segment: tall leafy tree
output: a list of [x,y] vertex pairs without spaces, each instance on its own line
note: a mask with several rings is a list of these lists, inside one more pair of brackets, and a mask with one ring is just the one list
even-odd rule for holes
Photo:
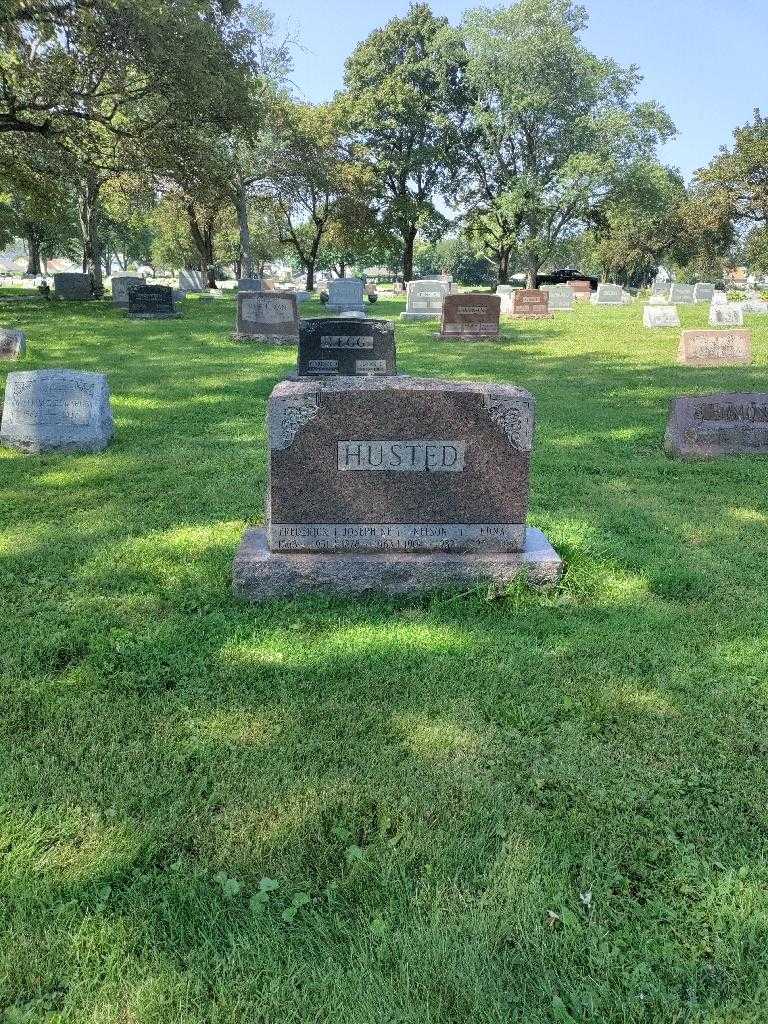
[[405,17],[393,19],[361,43],[347,61],[345,78],[347,115],[357,158],[375,173],[378,187],[377,207],[385,227],[395,232],[401,242],[403,279],[413,278],[413,248],[419,230],[437,222],[446,223],[436,203],[443,189],[450,188],[452,173],[459,158],[460,122],[465,105],[460,56],[455,49],[442,45],[448,26],[447,19],[435,17],[426,3],[413,3]]
[[747,227],[768,226],[768,119],[756,108],[752,121],[734,131],[734,140],[732,148],[723,147],[707,167],[697,173],[696,180],[700,189],[717,203],[727,202],[733,222]]
[[633,100],[640,78],[636,67],[623,68],[611,59],[597,57],[586,49],[580,38],[587,24],[586,10],[569,0],[520,0],[507,7],[469,10],[455,34],[456,44],[466,50],[466,78],[474,96],[464,150],[468,156],[458,193],[472,221],[496,234],[502,222],[508,225],[530,286],[535,286],[539,269],[546,263],[564,237],[582,228],[593,209],[603,203],[634,160],[652,158],[658,145],[675,131],[669,118],[658,104]]

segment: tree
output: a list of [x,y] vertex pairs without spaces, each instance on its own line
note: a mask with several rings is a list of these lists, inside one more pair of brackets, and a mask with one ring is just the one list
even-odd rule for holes
[[448,188],[459,157],[460,125],[465,103],[459,54],[441,44],[449,22],[444,18],[436,18],[425,3],[413,3],[405,17],[391,20],[360,43],[346,63],[344,100],[356,158],[371,170],[377,180],[377,208],[386,229],[395,231],[401,242],[403,278],[407,281],[413,277],[413,248],[418,233],[436,222],[446,225],[435,204],[443,188]]
[[757,225],[768,225],[768,117],[761,116],[760,109],[755,109],[752,122],[734,130],[734,144],[731,150],[724,146],[708,166],[697,173],[696,181],[703,194],[716,201],[727,202],[732,220],[738,224]]
[[579,37],[587,25],[586,11],[569,0],[519,0],[507,8],[469,10],[454,38],[466,50],[466,77],[472,92],[472,106],[463,149],[468,156],[458,196],[479,233],[488,227],[490,251],[500,245],[499,228],[505,226],[516,245],[530,288],[536,285],[539,268],[549,260],[561,239],[583,227],[592,211],[602,204],[633,161],[652,158],[658,145],[675,131],[666,113],[656,103],[632,101],[640,79],[636,67],[623,68],[611,60],[595,56],[584,47]]

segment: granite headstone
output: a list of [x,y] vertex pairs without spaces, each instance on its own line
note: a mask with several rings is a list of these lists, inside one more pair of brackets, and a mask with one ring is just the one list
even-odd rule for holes
[[709,308],[709,323],[713,326],[743,326],[744,320],[744,316],[742,306],[736,303],[712,303]]
[[549,294],[546,290],[517,288],[512,292],[512,310],[509,315],[517,319],[543,319],[552,317],[549,308]]
[[662,305],[649,303],[644,307],[643,318],[644,327],[649,328],[680,327],[680,321],[676,306],[666,304]]
[[114,274],[111,279],[111,286],[113,303],[119,307],[127,309],[129,292],[131,288],[145,285],[145,278],[136,275],[126,274]]
[[249,340],[273,344],[288,344],[297,342],[299,335],[299,324],[298,305],[295,294],[284,292],[241,292],[237,293],[237,321],[234,336],[236,340],[245,341]]
[[21,330],[8,328],[0,328],[0,360],[14,360],[19,358],[25,354],[26,350],[26,336]]
[[258,292],[263,290],[263,283],[262,278],[258,277],[253,278],[242,278],[238,280],[237,287],[239,291]]
[[483,293],[448,294],[443,300],[440,337],[446,339],[463,339],[468,340],[484,338],[498,338],[501,302],[500,296]]
[[592,304],[603,305],[622,305],[624,302],[624,290],[621,285],[608,283],[600,283],[595,294],[591,298]]
[[390,320],[372,318],[358,319],[340,317],[305,319],[300,320],[297,373],[300,377],[337,375],[364,376],[372,375],[379,376],[396,374],[396,360],[394,326]]
[[133,318],[144,319],[167,319],[176,318],[180,316],[175,307],[174,296],[174,290],[169,286],[145,284],[131,287],[128,292],[128,315]]
[[207,276],[201,270],[188,270],[186,269],[179,272],[179,288],[186,292],[200,292],[206,290],[208,286]]
[[736,365],[749,365],[752,361],[752,338],[750,330],[743,329],[725,330],[687,330],[682,332],[678,353],[678,361],[683,364],[696,367],[702,367]]
[[768,393],[716,393],[706,395],[684,396],[671,400],[665,438],[665,449],[668,455],[687,459],[704,459],[735,455],[768,455]]
[[590,301],[593,293],[590,281],[576,280],[571,280],[567,282],[568,286],[572,288],[576,301]]
[[58,273],[53,275],[54,281],[54,293],[56,297],[66,300],[87,300],[93,298],[92,280],[89,274],[77,273]]
[[549,297],[549,311],[569,311],[573,309],[575,294],[572,288],[567,285],[553,285],[542,287],[542,291],[546,291]]
[[329,299],[327,308],[329,313],[337,315],[344,312],[353,311],[365,313],[363,280],[355,278],[340,278],[331,281],[328,289]]
[[439,319],[441,315],[443,299],[449,294],[451,289],[450,282],[443,281],[439,280],[417,280],[408,282],[406,289],[406,310],[401,315],[401,319],[408,321],[417,321],[435,319]]
[[670,288],[669,299],[670,304],[695,304],[694,291],[694,286],[690,284],[676,283],[672,283]]
[[68,370],[36,370],[10,373],[7,377],[0,435],[0,444],[28,453],[60,452],[65,453],[78,452],[95,453],[105,449],[114,435],[114,428],[107,377],[103,374]]
[[715,289],[713,284],[705,282],[699,282],[694,287],[694,302],[697,303],[711,302],[714,294]]

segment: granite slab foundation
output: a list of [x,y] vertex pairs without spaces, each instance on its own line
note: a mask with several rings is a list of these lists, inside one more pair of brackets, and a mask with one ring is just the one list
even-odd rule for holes
[[296,553],[276,552],[269,549],[266,529],[249,528],[242,541],[233,564],[233,591],[236,597],[253,602],[315,594],[354,596],[373,593],[395,596],[459,587],[487,585],[507,586],[523,575],[530,585],[539,588],[551,587],[557,584],[563,572],[564,563],[541,530],[527,527],[524,549],[518,552],[445,553],[440,551],[418,554],[396,551],[369,554],[328,552]]

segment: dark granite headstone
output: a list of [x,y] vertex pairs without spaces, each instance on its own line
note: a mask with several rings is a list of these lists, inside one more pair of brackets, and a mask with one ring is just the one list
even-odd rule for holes
[[299,333],[298,376],[319,376],[340,375],[361,376],[374,375],[379,376],[396,374],[395,340],[393,323],[384,319],[329,318],[301,319]]
[[736,365],[749,365],[752,361],[752,338],[751,331],[747,329],[725,330],[711,330],[686,330],[682,332],[678,353],[678,361],[686,365],[697,367]]
[[446,339],[464,339],[469,340],[485,338],[498,338],[501,301],[500,296],[481,293],[448,294],[443,300],[440,337]]
[[258,277],[254,278],[242,278],[238,280],[237,285],[239,291],[244,292],[259,292],[263,290],[263,283],[262,278]]
[[551,318],[552,315],[549,310],[549,294],[546,290],[532,289],[515,289],[512,293],[512,311],[510,315],[517,319],[538,319]]
[[56,273],[54,277],[54,292],[57,298],[68,300],[87,300],[93,298],[92,281],[90,275],[79,273]]
[[237,321],[235,335],[236,340],[247,341],[251,340],[271,344],[288,344],[297,342],[299,323],[297,299],[294,293],[268,292],[241,292],[237,296]]
[[25,354],[26,350],[26,336],[20,329],[0,328],[0,359],[5,360],[17,359]]
[[768,393],[717,393],[713,394],[681,397],[671,400],[665,438],[665,449],[669,455],[690,459],[702,459],[733,455],[768,455]]
[[10,373],[7,378],[0,434],[0,443],[27,453],[58,452],[99,452],[106,448],[113,436],[114,430],[107,379],[104,374],[66,370],[39,370]]
[[128,293],[128,313],[130,317],[145,319],[165,319],[178,317],[180,314],[176,312],[174,301],[174,291],[170,286],[156,285],[139,285],[131,288]]

